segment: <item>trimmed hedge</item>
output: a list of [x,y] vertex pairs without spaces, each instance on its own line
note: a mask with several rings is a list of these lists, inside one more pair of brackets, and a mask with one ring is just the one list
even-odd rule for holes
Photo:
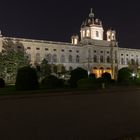
[[32,90],[39,89],[39,86],[37,74],[35,69],[28,66],[26,67],[24,67],[19,69],[17,74],[16,81],[15,85],[17,90]]

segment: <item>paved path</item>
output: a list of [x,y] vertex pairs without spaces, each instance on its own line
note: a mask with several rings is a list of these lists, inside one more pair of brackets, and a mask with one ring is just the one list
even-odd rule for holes
[[136,132],[140,132],[140,91],[129,91],[129,90],[124,93],[95,94],[79,95],[56,96],[52,96],[29,98],[19,98],[11,99],[9,98],[5,99],[0,99],[0,140],[92,140],[107,140],[118,137],[118,136]]

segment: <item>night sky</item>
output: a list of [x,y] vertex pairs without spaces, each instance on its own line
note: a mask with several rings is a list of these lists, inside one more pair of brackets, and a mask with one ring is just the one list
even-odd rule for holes
[[117,38],[120,47],[124,47],[139,48],[140,50],[140,10],[138,1],[128,1],[126,2],[122,0],[108,0],[103,1],[99,0],[84,0],[86,1],[73,0],[69,1],[65,0],[50,0],[52,1],[46,0],[37,0],[39,1],[31,0],[27,0],[29,1],[23,0],[18,0],[6,1],[6,0],[0,3],[0,28],[2,32],[3,36],[18,37],[24,38],[43,39],[51,41],[55,41],[70,42],[70,38],[72,34],[77,33],[79,34],[81,25],[88,15],[90,11],[90,8],[93,8],[94,13],[96,17],[102,20],[105,32],[109,28],[115,29],[117,33]]

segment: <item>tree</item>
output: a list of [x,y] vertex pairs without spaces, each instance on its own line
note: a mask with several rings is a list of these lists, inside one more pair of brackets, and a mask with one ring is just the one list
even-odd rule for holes
[[89,77],[88,76],[88,75],[87,71],[81,68],[77,68],[71,71],[70,83],[71,87],[77,87],[77,82],[81,79]]
[[19,42],[15,42],[15,43],[11,40],[5,40],[3,43],[3,49],[1,53],[0,54],[0,69],[1,69],[0,73],[0,77],[4,78],[5,80],[7,76],[11,78],[10,79],[14,82],[16,77],[17,71],[18,69],[27,65],[30,65],[30,61],[28,59],[26,52],[25,52],[23,44]]
[[51,69],[51,65],[47,63],[49,62],[45,59],[43,59],[41,64],[40,65],[40,75],[41,79],[45,78],[45,77],[50,75],[52,71]]

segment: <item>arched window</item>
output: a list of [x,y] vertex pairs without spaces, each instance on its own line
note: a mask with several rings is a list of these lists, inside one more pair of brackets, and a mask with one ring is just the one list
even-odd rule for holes
[[51,54],[46,54],[45,57],[45,59],[49,62],[51,62]]
[[40,53],[36,53],[36,62],[40,62]]
[[96,31],[96,37],[99,37],[99,33],[100,32]]
[[102,54],[100,57],[100,62],[103,63],[104,61]]
[[94,62],[97,62],[97,57],[98,56],[94,55]]
[[124,62],[124,59],[122,57],[121,59],[121,63],[123,66]]
[[65,61],[65,56],[63,55],[62,54],[60,59],[61,63],[64,63]]
[[86,37],[89,37],[90,35],[90,30],[88,30],[90,29],[86,30]]
[[52,60],[55,64],[57,61],[57,55],[55,54],[53,54],[52,59]]
[[85,30],[82,31],[83,39],[85,36]]
[[129,63],[129,59],[127,57],[126,59],[126,65],[130,64]]
[[132,65],[135,64],[135,60],[133,59],[131,59],[131,63]]
[[110,63],[110,56],[107,56],[107,63]]
[[31,54],[27,54],[27,58],[30,62],[31,60]]
[[72,55],[69,55],[69,62],[72,63]]
[[76,63],[79,63],[80,62],[80,58],[78,54],[76,57]]

